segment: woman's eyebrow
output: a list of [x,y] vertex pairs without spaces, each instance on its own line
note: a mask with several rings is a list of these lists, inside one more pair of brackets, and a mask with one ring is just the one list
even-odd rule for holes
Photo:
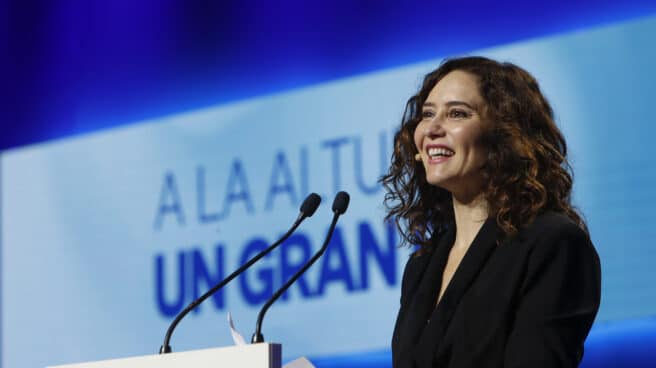
[[[455,100],[450,101],[444,104],[448,107],[461,105],[465,106],[473,110],[476,110],[476,108],[468,103],[463,101]],[[435,108],[436,104],[432,102],[425,102],[422,107],[430,107]]]
[[448,107],[462,105],[468,107],[469,109],[476,110],[475,107],[466,102],[457,100],[452,100],[454,101],[450,101],[445,104]]

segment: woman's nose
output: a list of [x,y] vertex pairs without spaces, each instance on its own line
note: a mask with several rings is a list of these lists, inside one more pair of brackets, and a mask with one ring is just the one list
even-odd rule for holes
[[430,138],[435,138],[439,137],[444,136],[445,133],[443,124],[437,116],[432,119],[425,125],[424,130],[425,128],[424,135]]

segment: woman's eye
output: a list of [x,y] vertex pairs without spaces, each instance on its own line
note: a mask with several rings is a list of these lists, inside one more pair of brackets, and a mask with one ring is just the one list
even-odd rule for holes
[[431,118],[435,116],[434,112],[430,111],[423,111],[422,114],[422,118]]
[[456,118],[456,119],[460,118],[464,118],[468,116],[468,114],[466,111],[457,109],[453,109],[449,111],[448,116],[451,118]]

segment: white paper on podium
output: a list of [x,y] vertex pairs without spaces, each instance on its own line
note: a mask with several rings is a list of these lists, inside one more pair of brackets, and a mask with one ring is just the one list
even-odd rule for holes
[[295,360],[284,365],[283,368],[316,368],[307,358],[303,357],[302,357]]
[[238,346],[245,345],[246,345],[246,343],[242,335],[238,332],[234,326],[233,320],[230,312],[228,312],[227,315],[229,325],[231,334],[234,344]]
[[[230,312],[228,312],[227,317],[233,341],[236,346],[247,345],[242,335],[235,328],[232,316]],[[306,357],[302,357],[295,360],[284,365],[283,368],[316,368]]]

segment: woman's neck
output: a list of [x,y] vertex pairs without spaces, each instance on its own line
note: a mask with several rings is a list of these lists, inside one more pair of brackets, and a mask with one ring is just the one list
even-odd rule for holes
[[489,206],[483,195],[480,195],[468,201],[460,201],[455,195],[453,198],[454,213],[456,228],[456,236],[453,247],[457,249],[465,250],[470,246],[480,229],[489,216]]

